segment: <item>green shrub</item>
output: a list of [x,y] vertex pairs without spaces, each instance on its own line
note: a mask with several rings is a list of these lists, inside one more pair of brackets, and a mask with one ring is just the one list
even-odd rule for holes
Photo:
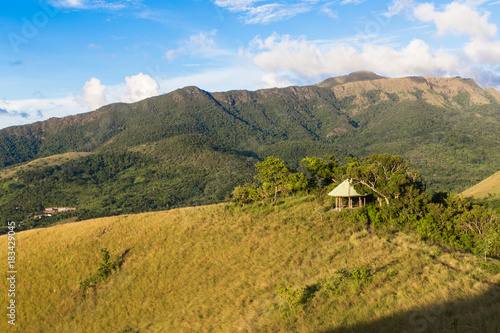
[[105,281],[113,272],[113,271],[117,269],[118,265],[110,259],[109,251],[105,248],[100,248],[101,256],[101,261],[99,264],[95,274],[91,275],[91,276],[80,283],[80,289],[82,293],[83,299],[86,295],[87,289],[91,288],[95,288],[99,282]]

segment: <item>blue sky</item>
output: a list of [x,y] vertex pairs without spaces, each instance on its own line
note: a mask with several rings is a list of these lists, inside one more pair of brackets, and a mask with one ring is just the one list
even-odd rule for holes
[[500,1],[438,1],[394,0],[382,1],[344,0],[332,1],[310,0],[194,0],[172,1],[122,0],[20,0],[2,2],[0,14],[0,128],[89,111],[113,102],[133,102],[192,84],[209,91],[223,91],[235,89],[257,89],[317,83],[325,78],[349,73],[358,70],[370,70],[382,75],[393,77],[413,75],[471,77],[483,87],[500,88],[500,39],[498,29],[500,14]]

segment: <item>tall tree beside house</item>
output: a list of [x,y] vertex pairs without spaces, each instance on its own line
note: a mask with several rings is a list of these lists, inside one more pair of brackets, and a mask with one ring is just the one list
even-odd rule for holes
[[362,185],[376,197],[381,206],[384,201],[388,206],[398,201],[407,203],[422,193],[425,187],[421,178],[420,174],[413,169],[410,164],[401,157],[388,154],[375,154],[360,161],[360,163],[351,163],[346,170],[346,176],[354,180],[353,185]]

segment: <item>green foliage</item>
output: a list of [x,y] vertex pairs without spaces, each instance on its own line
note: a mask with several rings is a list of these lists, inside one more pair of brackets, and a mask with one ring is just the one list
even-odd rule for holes
[[292,284],[285,282],[285,286],[280,285],[277,289],[276,292],[277,295],[286,302],[289,307],[292,308],[298,304],[301,298],[302,293],[302,289],[292,289]]
[[458,94],[457,95],[453,97],[453,100],[461,106],[464,107],[470,106],[470,100],[471,96],[468,92],[464,90],[460,90]]
[[368,103],[373,104],[374,104],[380,101],[380,95],[381,91],[379,90],[369,90],[363,94],[367,99]]
[[283,161],[271,156],[265,160],[256,164],[257,175],[254,177],[262,183],[260,188],[255,184],[247,184],[243,186],[236,187],[232,193],[232,201],[242,206],[251,202],[258,200],[263,200],[269,197],[273,198],[273,206],[277,203],[278,194],[282,194],[286,195],[293,192],[297,192],[303,190],[307,187],[307,179],[302,173],[294,172],[289,171],[289,170]]
[[392,203],[406,201],[410,202],[416,197],[422,193],[424,186],[420,176],[416,171],[412,169],[410,164],[400,157],[387,154],[376,154],[364,159],[361,163],[348,167],[346,171],[347,177],[353,179],[356,184],[362,185],[365,190],[369,191],[379,199],[380,206],[384,201],[388,206]]
[[358,268],[354,269],[351,274],[354,280],[364,282],[366,282],[373,274],[371,270],[363,265]]
[[472,235],[475,239],[476,250],[484,255],[485,261],[487,255],[491,255],[500,256],[500,216],[493,210],[487,207],[478,205],[474,205],[471,209],[467,210],[461,214],[458,220],[464,234],[468,235]]
[[[46,166],[42,165],[21,169],[10,178],[0,179],[0,213],[18,222],[19,230],[46,226],[66,220],[82,220],[98,217],[138,212],[162,210],[177,207],[223,202],[234,187],[252,179],[253,173],[252,158],[244,157],[232,151],[215,150],[210,141],[205,141],[203,137],[190,136],[149,146],[142,147],[141,151],[113,151],[85,156],[59,164]],[[37,219],[33,219],[45,207],[66,207],[76,207],[75,211]]]
[[233,190],[232,194],[231,201],[238,205],[243,206],[253,202],[261,199],[262,197],[261,189],[259,188],[258,184],[253,183],[249,183],[244,185],[238,186]]
[[303,288],[292,288],[292,284],[285,281],[285,286],[281,285],[277,287],[276,294],[280,299],[284,301],[288,307],[288,310],[295,311],[291,313],[295,313],[310,302],[315,296],[317,292],[321,289],[321,285],[319,283],[307,285]]
[[339,168],[339,163],[334,155],[326,155],[325,159],[314,157],[307,157],[302,160],[301,163],[311,175],[309,182],[310,184],[320,188],[327,186],[333,182],[337,182],[340,180],[342,171]]
[[370,205],[350,214],[359,221],[367,220],[375,228],[380,231],[401,230],[413,230],[425,238],[441,242],[476,253],[483,256],[500,256],[500,218],[498,213],[493,209],[485,205],[474,203],[453,193],[440,193],[429,199],[415,209],[415,213],[408,215],[406,207],[402,209],[392,206],[386,206],[378,207]]
[[88,278],[80,282],[80,289],[82,293],[82,297],[85,298],[88,288],[95,288],[101,282],[105,281],[118,267],[117,263],[111,260],[108,250],[105,248],[100,248],[101,256],[101,261],[98,266],[96,272]]

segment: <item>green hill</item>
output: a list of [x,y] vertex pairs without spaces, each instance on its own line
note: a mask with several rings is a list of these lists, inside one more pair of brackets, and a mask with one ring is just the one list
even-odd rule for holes
[[[0,130],[0,215],[20,220],[44,207],[57,206],[78,207],[72,216],[78,219],[222,202],[234,186],[250,181],[254,163],[271,155],[283,159],[292,167],[298,167],[302,157],[335,154],[340,160],[349,156],[363,157],[377,153],[387,153],[404,157],[423,175],[429,191],[462,191],[499,170],[500,93],[492,89],[481,89],[471,79],[422,77],[387,78],[368,72],[357,72],[310,86],[210,93],[191,86],[132,104],[118,103],[105,106],[92,112]],[[32,162],[38,159],[74,152],[82,155],[76,159],[54,159],[52,163]],[[26,222],[39,227],[38,222]]]
[[488,199],[493,200],[500,199],[500,171],[491,176],[470,188],[461,193],[466,197],[471,197],[477,199]]
[[[277,207],[236,209],[218,205],[104,218],[16,233],[16,282],[15,286],[16,326],[8,325],[6,315],[0,323],[0,330],[6,332],[141,332],[404,332],[496,332],[500,326],[500,262],[490,258],[488,264],[469,254],[425,243],[414,236],[403,234],[378,235],[367,231],[366,226],[349,220],[348,215],[329,212],[329,206],[307,197],[291,198]],[[119,268],[93,288],[82,291],[80,284],[98,271],[101,248],[106,248]],[[8,235],[0,236],[0,248],[7,249]],[[0,293],[1,304],[8,304],[8,294]],[[0,251],[0,261],[7,263],[7,251]],[[1,281],[1,290],[9,288],[6,278]]]

